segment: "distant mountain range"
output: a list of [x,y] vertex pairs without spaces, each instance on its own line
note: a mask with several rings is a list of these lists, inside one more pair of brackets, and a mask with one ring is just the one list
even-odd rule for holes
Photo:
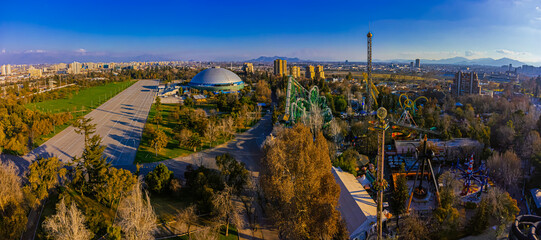
[[[110,54],[106,53],[90,52],[21,52],[19,53],[0,53],[0,65],[5,64],[46,64],[78,62],[128,62],[135,61],[139,62],[146,61],[176,61],[181,60],[177,57],[162,55],[143,54],[131,56]],[[511,64],[516,67],[526,64],[523,62],[508,58],[495,59],[491,58],[468,59],[463,57],[450,58],[437,60],[421,59],[421,64],[443,64],[466,65],[476,65],[499,66]],[[271,57],[265,56],[261,56],[255,59],[247,60],[247,62],[263,62],[267,63],[272,62],[276,59],[282,59],[291,63],[296,62],[316,62],[311,60],[300,59],[296,57],[287,57],[275,56]],[[399,63],[403,63],[407,64],[415,60],[407,59],[379,60],[375,59],[374,62]],[[541,63],[533,63],[533,65],[539,66]]]
[[[516,67],[524,65],[525,63],[512,59],[508,58],[495,59],[491,58],[468,59],[463,57],[453,57],[455,58],[450,58],[437,60],[421,59],[421,64],[443,64],[466,65],[477,65],[498,66],[507,65],[511,64]],[[409,63],[415,60],[397,59],[391,60],[383,60],[380,62],[403,63]]]
[[5,64],[48,64],[77,62],[126,62],[137,61],[135,62],[144,61],[176,61],[176,58],[159,55],[144,54],[132,56],[116,56],[107,54],[93,53],[65,53],[43,52],[28,52],[24,53],[0,53],[0,65]]
[[271,57],[263,56],[258,57],[260,58],[248,60],[247,62],[272,62],[277,59],[280,59],[285,60],[288,62],[314,62],[310,60],[304,60],[297,58],[282,57],[278,56]]

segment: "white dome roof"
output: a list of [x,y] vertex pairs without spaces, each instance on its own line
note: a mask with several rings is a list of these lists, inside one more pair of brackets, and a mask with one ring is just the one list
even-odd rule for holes
[[220,68],[210,68],[202,71],[192,78],[190,84],[197,85],[225,85],[235,83],[242,82],[241,78],[237,75],[231,71],[226,69]]

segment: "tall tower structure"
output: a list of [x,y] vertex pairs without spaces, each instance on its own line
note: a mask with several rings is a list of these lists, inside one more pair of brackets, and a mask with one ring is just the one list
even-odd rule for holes
[[366,82],[367,98],[366,96],[367,102],[367,111],[369,114],[372,110],[372,101],[373,101],[371,92],[372,78],[371,71],[372,73],[372,36],[373,36],[370,31],[367,35],[367,71],[368,77]]

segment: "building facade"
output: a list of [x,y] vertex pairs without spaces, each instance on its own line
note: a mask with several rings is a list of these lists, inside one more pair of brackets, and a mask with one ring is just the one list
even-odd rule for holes
[[416,59],[415,62],[415,66],[416,68],[420,68],[420,59]]
[[323,66],[319,65],[317,65],[315,69],[315,76],[320,79],[325,79],[324,70],[323,71]]
[[248,74],[249,73],[254,73],[254,68],[252,63],[245,63],[244,62],[243,67],[244,72]]
[[310,79],[314,79],[315,75],[315,70],[313,65],[310,65],[306,67],[306,70],[305,77]]
[[77,62],[74,62],[69,65],[68,72],[72,74],[79,74],[81,71],[81,63]]
[[474,94],[479,95],[481,92],[481,87],[480,87],[477,73],[473,72],[469,73],[465,73],[460,71],[459,72],[455,74],[455,79],[454,77],[453,82],[451,85],[451,94],[454,96],[460,96],[470,94]]
[[274,62],[274,75],[280,76],[284,76],[287,75],[287,61],[285,60],[280,59],[276,59]]
[[42,69],[37,69],[32,66],[30,66],[29,70],[28,68],[28,73],[29,73],[31,77],[42,77]]
[[11,67],[8,63],[7,65],[2,65],[0,69],[1,75],[5,75],[4,76],[12,74],[11,73]]
[[300,68],[297,66],[292,66],[290,69],[290,74],[295,78],[299,78],[300,76]]

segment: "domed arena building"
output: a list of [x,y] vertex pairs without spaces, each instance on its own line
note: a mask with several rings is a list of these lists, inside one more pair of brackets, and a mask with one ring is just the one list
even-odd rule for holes
[[200,72],[189,82],[188,86],[192,87],[196,89],[211,91],[227,91],[225,92],[234,91],[238,91],[244,88],[244,83],[238,75],[229,70],[217,67],[206,69]]

